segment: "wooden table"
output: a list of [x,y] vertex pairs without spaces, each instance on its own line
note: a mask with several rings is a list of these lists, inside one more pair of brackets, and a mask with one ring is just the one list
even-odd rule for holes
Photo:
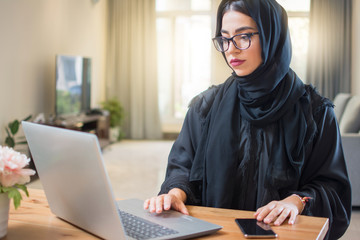
[[[4,239],[10,240],[27,239],[47,240],[48,239],[97,239],[96,237],[66,222],[61,220],[51,213],[45,196],[43,190],[35,189],[29,189],[30,197],[24,197],[20,207],[15,210],[11,201],[9,220],[8,233]],[[251,218],[254,212],[236,210],[222,209],[203,207],[188,206],[189,211],[192,216],[223,226],[223,229],[214,234],[202,237],[197,239],[245,239],[234,221],[235,218]],[[302,216],[298,216],[297,221],[295,225],[289,225],[285,223],[281,226],[273,226],[273,230],[278,234],[280,240],[290,239],[308,239],[323,239],[329,227],[329,220],[325,218]]]

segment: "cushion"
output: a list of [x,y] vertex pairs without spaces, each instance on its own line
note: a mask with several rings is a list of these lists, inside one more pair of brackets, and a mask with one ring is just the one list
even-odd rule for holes
[[351,97],[346,106],[341,118],[340,125],[340,132],[343,133],[356,133],[360,131],[360,96],[355,96]]
[[345,109],[346,105],[348,102],[351,96],[351,94],[349,93],[340,93],[338,94],[337,94],[333,102],[335,107],[334,106],[334,111],[338,122],[340,123],[342,115]]

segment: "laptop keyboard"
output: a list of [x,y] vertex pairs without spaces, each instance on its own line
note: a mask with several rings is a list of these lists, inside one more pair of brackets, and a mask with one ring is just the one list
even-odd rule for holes
[[127,235],[133,238],[138,239],[149,239],[159,237],[167,236],[169,235],[178,233],[177,231],[170,229],[155,223],[153,223],[144,219],[128,213],[123,211],[119,210],[120,215]]

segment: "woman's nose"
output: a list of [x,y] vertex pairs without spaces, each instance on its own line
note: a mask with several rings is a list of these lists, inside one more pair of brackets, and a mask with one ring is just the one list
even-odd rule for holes
[[232,40],[231,42],[230,40],[229,45],[228,52],[241,51],[237,48],[236,48]]

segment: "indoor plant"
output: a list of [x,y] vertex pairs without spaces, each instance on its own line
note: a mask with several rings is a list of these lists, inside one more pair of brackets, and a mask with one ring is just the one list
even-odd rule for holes
[[116,141],[120,140],[124,137],[124,133],[121,129],[121,125],[123,121],[124,117],[124,110],[121,104],[117,99],[113,98],[108,100],[101,103],[103,109],[108,111],[110,115],[110,140],[112,141]]
[[[16,119],[10,122],[9,122],[5,128],[7,135],[5,141],[5,145],[19,152],[29,156],[31,160],[31,155],[31,154],[27,145],[27,142],[25,136],[17,136],[18,133],[22,122]],[[27,121],[31,119],[33,115],[30,115],[25,118],[21,121]],[[35,167],[33,161],[29,161],[31,162],[29,164],[31,169],[35,169]]]
[[4,147],[0,145],[0,238],[6,235],[7,231],[8,221],[9,207],[10,199],[13,199],[15,209],[19,208],[22,197],[19,191],[20,190],[24,191],[27,196],[29,196],[27,189],[28,188],[24,185],[30,181],[30,176],[35,174],[35,171],[31,169],[25,169],[24,167],[28,165],[31,160],[25,155],[13,150],[13,149],[6,146]]
[[[5,140],[5,144],[10,147],[13,148],[14,148],[16,144],[26,144],[26,140],[22,139],[15,139],[15,135],[17,134],[21,123],[21,122],[17,119],[9,123],[7,127],[5,127],[6,133],[7,131],[7,136]],[[32,115],[30,115],[24,119],[22,120],[24,121],[29,121],[27,120],[31,119]],[[19,141],[16,141],[17,140]]]

